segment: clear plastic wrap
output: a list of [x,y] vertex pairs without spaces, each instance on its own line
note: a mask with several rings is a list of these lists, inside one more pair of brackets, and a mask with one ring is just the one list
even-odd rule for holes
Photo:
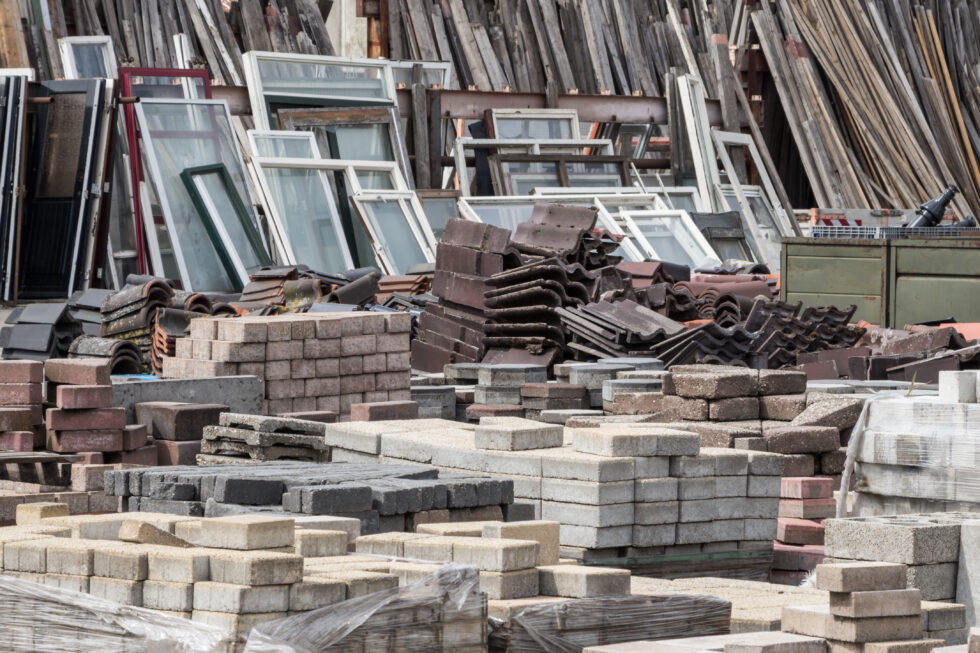
[[122,605],[87,594],[47,586],[0,574],[0,651],[7,653],[137,653],[234,653],[242,649],[240,640],[217,628],[153,610]]
[[524,609],[508,622],[492,619],[489,650],[493,653],[581,653],[582,648],[633,641],[725,634],[729,632],[732,606],[730,602],[713,596],[697,595],[628,595],[579,599],[534,605]]
[[980,404],[942,402],[936,397],[904,397],[897,393],[868,401],[854,429],[848,452],[848,470],[853,465],[855,491],[883,497],[896,497],[951,504],[980,503]]
[[430,653],[442,651],[469,652],[485,651],[487,639],[487,597],[480,592],[478,571],[473,567],[461,565],[446,565],[417,583],[375,593],[298,615],[257,625],[251,632],[245,649],[246,653],[278,653],[285,651],[300,653],[342,652],[347,653]]

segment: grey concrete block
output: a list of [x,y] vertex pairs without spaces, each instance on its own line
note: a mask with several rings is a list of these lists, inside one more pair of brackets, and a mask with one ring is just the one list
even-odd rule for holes
[[634,500],[637,502],[652,502],[675,501],[679,498],[679,479],[673,478],[653,478],[649,479],[637,479],[634,488]]
[[632,524],[634,517],[634,506],[633,502],[598,506],[589,506],[578,504],[549,501],[541,501],[542,519],[546,520],[557,521],[563,524],[594,527],[599,528]]
[[672,524],[677,522],[679,517],[679,505],[684,502],[671,501],[654,503],[646,502],[638,502],[634,504],[634,523],[640,525],[659,525]]
[[513,451],[561,447],[564,439],[563,427],[555,425],[546,425],[536,421],[512,417],[482,417],[474,435],[476,447],[482,449]]
[[541,500],[556,501],[589,505],[601,505],[627,503],[634,500],[634,481],[621,481],[606,483],[596,483],[585,481],[576,481],[561,479],[550,479],[546,478],[541,480]]
[[640,547],[653,547],[670,546],[674,544],[676,540],[676,524],[650,525],[635,524],[632,528],[632,540],[633,546]]
[[825,548],[829,557],[859,560],[874,560],[912,565],[923,565],[956,562],[959,556],[960,540],[960,525],[953,523],[946,523],[924,516],[903,516],[896,517],[833,519],[825,521]]
[[526,569],[513,571],[503,572],[479,571],[479,586],[481,591],[487,594],[487,598],[491,600],[508,600],[532,597],[539,595],[539,575],[537,569]]
[[582,526],[562,523],[560,530],[560,542],[563,547],[580,547],[588,549],[598,549],[627,546],[631,545],[633,526],[629,525],[606,527],[598,527]]
[[234,412],[249,414],[261,414],[263,406],[264,382],[253,376],[231,376],[190,379],[163,379],[147,380],[142,378],[115,376],[111,378],[112,386],[113,406],[126,408],[126,421],[131,424],[137,422],[135,407],[138,403],[157,401],[169,401],[200,404],[225,404]]

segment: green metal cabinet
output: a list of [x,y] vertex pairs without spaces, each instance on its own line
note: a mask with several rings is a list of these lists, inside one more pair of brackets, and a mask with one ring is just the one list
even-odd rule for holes
[[854,303],[858,308],[853,319],[891,327],[953,316],[959,322],[980,322],[980,240],[950,238],[885,240],[789,238],[783,240],[781,286],[781,298],[785,301],[803,301],[804,305],[817,306],[835,305],[841,307]]
[[886,293],[889,265],[887,240],[790,238],[784,238],[781,257],[781,299],[789,302],[802,301],[805,306],[832,306],[845,307],[853,303],[858,307],[853,320],[865,320],[877,324],[884,324],[887,319],[887,307]]

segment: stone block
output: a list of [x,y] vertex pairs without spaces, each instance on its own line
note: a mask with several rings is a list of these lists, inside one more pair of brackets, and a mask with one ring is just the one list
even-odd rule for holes
[[883,617],[860,619],[849,619],[832,615],[829,610],[829,606],[794,606],[783,608],[782,619],[782,629],[788,632],[841,641],[859,643],[920,638],[922,634],[921,620],[920,616],[894,617]]
[[709,401],[709,419],[719,421],[733,421],[759,419],[760,413],[760,405],[757,397],[729,397],[731,398],[715,399]]
[[454,562],[473,565],[482,571],[507,572],[532,568],[538,566],[539,552],[540,546],[537,541],[516,540],[480,537],[482,538],[461,539],[454,546],[453,554]]
[[479,576],[480,590],[487,594],[487,598],[491,600],[510,600],[536,596],[540,594],[539,585],[539,574],[537,569],[524,569],[504,572],[480,571]]
[[[148,553],[146,547],[128,545],[124,546],[107,542],[93,551],[93,571],[94,575],[134,581],[142,581],[148,577]],[[208,569],[205,567],[205,575]]]
[[938,377],[938,389],[940,402],[961,403],[977,403],[977,384],[978,376],[975,370],[965,370],[963,371],[940,371]]
[[355,541],[356,552],[364,554],[379,555],[395,557],[404,557],[404,544],[409,541],[426,539],[428,535],[416,533],[396,532],[387,532],[361,536]]
[[110,381],[110,368],[108,359],[74,358],[70,359],[50,359],[44,362],[44,376],[50,382],[58,384],[81,385],[108,385]]
[[223,553],[211,553],[210,558],[210,576],[212,581],[242,585],[279,585],[297,582],[302,578],[303,564],[303,556],[269,551],[230,551]]
[[792,421],[792,425],[828,426],[843,430],[854,426],[861,412],[864,400],[845,397],[836,397],[828,400],[811,404]]
[[145,580],[142,587],[142,597],[143,607],[161,610],[186,612],[193,610],[195,584],[163,581]]
[[4,360],[0,362],[0,383],[41,383],[43,379],[43,371],[44,367],[43,363],[37,361],[19,360]]
[[347,550],[348,534],[344,531],[297,529],[294,535],[294,548],[296,553],[305,557],[320,557],[345,555]]
[[806,407],[806,394],[795,394],[791,395],[772,395],[759,397],[759,418],[767,420],[793,421]]
[[480,449],[515,451],[561,447],[564,439],[562,426],[544,424],[540,422],[514,417],[482,417],[474,433],[476,447]]
[[[540,486],[540,492],[538,496],[520,494],[526,498],[540,498],[546,500],[589,505],[601,505],[625,503],[634,500],[635,493],[634,481],[621,481],[605,483],[595,483],[584,481],[577,481],[562,479],[534,479]],[[523,489],[522,486],[514,487]]]
[[34,502],[21,504],[16,506],[16,515],[15,522],[17,526],[41,524],[44,519],[52,517],[65,517],[69,515],[69,508],[66,503],[46,502]]
[[347,588],[347,598],[350,599],[397,587],[399,582],[398,575],[368,571],[346,570],[331,570],[324,573],[313,576],[314,579],[326,578],[344,582]]
[[289,612],[313,610],[338,603],[346,600],[347,586],[344,582],[325,578],[307,578],[302,581],[289,585]]
[[[192,583],[209,580],[211,555],[208,551],[194,548],[185,549],[169,547],[165,549],[155,549],[145,554],[147,568],[146,579],[182,583]],[[124,554],[120,552],[120,557]]]
[[538,566],[539,578],[539,590],[542,595],[575,598],[588,598],[602,596],[626,595],[630,593],[630,570],[587,566],[562,565]]
[[836,500],[832,498],[818,499],[784,499],[780,499],[778,515],[781,517],[800,519],[821,519],[834,517],[836,509]]
[[773,395],[798,395],[806,392],[807,381],[806,372],[790,370],[759,370],[759,394],[768,396]]
[[781,491],[780,496],[784,498],[797,499],[819,499],[830,498],[833,492],[832,487],[832,480],[824,477],[785,477],[781,479]]
[[631,524],[634,518],[633,503],[614,504],[595,506],[549,501],[541,501],[541,518],[545,520],[551,520],[566,524],[601,528],[602,527],[620,526]]
[[451,562],[453,558],[453,548],[457,540],[456,537],[432,535],[418,539],[406,540],[402,543],[403,550],[402,557],[413,559],[440,562]]
[[777,532],[776,539],[787,544],[806,545],[824,545],[824,528],[820,522],[810,520],[786,518],[779,518],[777,522]]
[[534,541],[539,544],[539,565],[557,565],[559,557],[560,525],[557,521],[532,520],[521,522],[493,522],[484,524],[482,531],[483,537],[502,539],[525,540]]
[[252,587],[207,581],[194,584],[193,603],[195,610],[201,610],[242,614],[275,612],[288,610],[289,600],[289,585],[275,585]]
[[689,432],[643,424],[634,426],[608,425],[598,428],[572,428],[572,448],[578,452],[609,457],[634,457],[695,455],[700,450],[700,437]]
[[293,546],[294,519],[256,514],[250,515],[234,515],[201,520],[199,546],[226,549],[251,550]]
[[49,408],[46,412],[46,425],[49,431],[120,430],[126,425],[126,413],[124,408],[105,408],[68,411],[56,408]]
[[921,614],[921,594],[917,588],[905,589],[870,591],[830,592],[830,613],[835,616],[860,619],[877,617],[908,616]]
[[118,537],[120,541],[166,546],[189,548],[191,544],[160,528],[148,522],[140,521],[136,518],[124,520],[119,529]]
[[634,500],[638,502],[652,502],[675,501],[679,498],[679,479],[675,478],[637,478],[634,487]]
[[758,394],[759,380],[757,371],[753,370],[736,371],[732,370],[713,372],[678,373],[672,370],[669,378],[674,391],[679,396],[691,398],[716,399],[733,397],[754,396]]
[[906,565],[884,562],[855,562],[851,563],[821,564],[816,569],[816,588],[832,592],[854,592],[891,590],[906,589]]
[[97,597],[120,604],[141,607],[143,582],[113,578],[107,578],[92,576],[89,583],[89,593]]
[[954,563],[959,559],[960,539],[960,525],[916,517],[866,518],[832,519],[825,522],[827,551],[829,556],[855,560],[875,560],[912,565],[930,565],[940,563]]

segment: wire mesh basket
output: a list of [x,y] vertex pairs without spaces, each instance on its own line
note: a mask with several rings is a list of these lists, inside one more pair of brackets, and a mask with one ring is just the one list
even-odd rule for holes
[[870,226],[846,226],[812,225],[810,233],[811,238],[856,239],[892,239],[927,236],[932,237],[980,237],[980,227],[969,227],[965,228],[955,227],[908,228],[898,227]]

